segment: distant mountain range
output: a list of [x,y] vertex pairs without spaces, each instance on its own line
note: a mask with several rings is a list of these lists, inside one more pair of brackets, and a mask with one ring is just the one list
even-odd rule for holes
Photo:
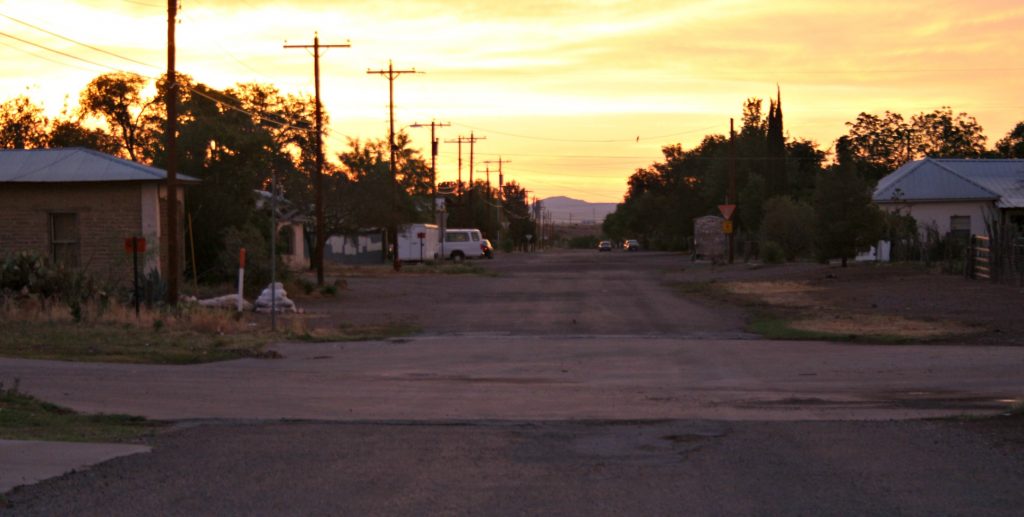
[[562,196],[557,196],[540,200],[543,208],[550,213],[553,221],[557,223],[585,223],[590,222],[598,224],[602,223],[607,215],[615,211],[617,203],[594,203]]

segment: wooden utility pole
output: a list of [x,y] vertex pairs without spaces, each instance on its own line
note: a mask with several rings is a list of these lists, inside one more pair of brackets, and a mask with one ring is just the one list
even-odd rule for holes
[[[489,170],[489,165],[493,163],[497,163],[499,177],[498,181],[499,185],[498,190],[496,212],[496,224],[497,228],[495,240],[500,243],[500,236],[502,220],[502,208],[503,186],[503,171],[502,167],[504,163],[511,163],[511,160],[504,160],[499,156],[499,160],[489,160],[484,162],[488,167],[488,172]],[[490,189],[490,184],[489,173],[488,174],[488,189]]]
[[389,85],[389,137],[390,159],[390,170],[395,190],[393,204],[395,214],[395,226],[392,232],[393,248],[393,266],[396,272],[400,269],[400,265],[398,245],[398,208],[397,203],[399,191],[399,185],[397,177],[397,166],[395,158],[396,145],[395,143],[394,120],[394,92],[393,88],[394,80],[403,74],[414,74],[423,72],[418,72],[414,69],[404,70],[395,70],[390,59],[387,70],[367,70],[367,74],[375,74],[384,76],[388,79]]
[[[736,149],[735,140],[734,119],[730,118],[730,152],[731,156],[729,174],[729,190],[727,204],[737,205],[736,180]],[[728,260],[729,264],[734,264],[735,225],[733,222],[732,230],[729,234],[729,256]],[[730,216],[735,214],[734,211]]]
[[431,127],[431,172],[432,194],[436,199],[437,193],[437,184],[436,180],[437,176],[436,171],[436,162],[438,154],[438,141],[435,135],[435,131],[437,127],[447,127],[451,125],[450,123],[439,123],[432,120],[430,124],[413,123],[409,126],[414,128]]
[[167,36],[168,40],[167,57],[167,76],[168,86],[165,96],[167,117],[166,126],[166,146],[167,158],[166,165],[167,203],[166,214],[167,218],[168,260],[166,273],[167,285],[167,301],[169,305],[176,306],[179,295],[179,275],[180,271],[178,238],[179,234],[178,221],[178,195],[176,138],[177,126],[177,96],[175,32],[178,0],[168,0],[168,15]]
[[314,65],[315,97],[315,120],[316,168],[312,175],[315,200],[316,240],[313,260],[317,275],[317,284],[322,287],[324,283],[324,267],[323,263],[324,247],[326,239],[323,200],[322,177],[324,158],[322,147],[322,107],[320,91],[320,69],[319,65],[320,49],[327,48],[349,48],[351,43],[320,45],[317,32],[312,45],[283,45],[287,49],[299,48],[304,49],[313,49]]

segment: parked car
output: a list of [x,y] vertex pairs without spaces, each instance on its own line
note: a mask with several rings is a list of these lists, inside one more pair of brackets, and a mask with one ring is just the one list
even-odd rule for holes
[[612,245],[610,241],[600,241],[598,245],[598,251],[600,252],[609,251],[609,253],[612,249]]
[[623,249],[626,251],[637,251],[641,248],[638,240],[634,239],[626,239],[623,244]]
[[488,239],[484,239],[482,242],[483,256],[488,259],[494,259],[494,249],[492,243]]
[[479,229],[446,229],[443,246],[443,255],[455,261],[460,261],[469,258],[480,258],[485,256],[485,241]]

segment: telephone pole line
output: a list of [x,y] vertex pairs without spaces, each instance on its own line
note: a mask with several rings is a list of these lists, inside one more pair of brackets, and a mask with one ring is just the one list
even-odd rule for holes
[[488,168],[488,190],[490,190],[489,165],[493,163],[497,163],[499,176],[498,181],[499,185],[497,193],[496,220],[496,241],[500,243],[500,239],[502,223],[503,200],[503,186],[504,182],[503,175],[503,164],[512,162],[509,160],[504,160],[499,156],[499,160],[490,160],[484,161]]
[[436,171],[436,161],[438,154],[438,140],[435,136],[436,127],[449,127],[451,123],[440,123],[432,120],[429,124],[414,123],[409,126],[413,128],[431,127],[431,168],[432,194],[435,198],[437,194]]
[[373,74],[385,76],[388,80],[389,84],[389,137],[390,159],[390,168],[392,179],[395,185],[395,194],[393,202],[395,217],[396,215],[394,231],[392,232],[393,246],[393,266],[396,272],[400,269],[400,265],[398,245],[398,224],[397,203],[399,190],[399,186],[397,178],[397,165],[395,159],[396,144],[395,143],[394,120],[394,90],[393,88],[394,80],[403,74],[414,74],[423,72],[418,72],[414,69],[402,70],[395,70],[391,61],[389,61],[387,70],[367,70],[367,74]]
[[459,185],[461,190],[461,185],[462,177],[461,173],[462,169],[462,159],[461,146],[464,142],[470,144],[469,182],[468,186],[471,190],[473,186],[474,148],[475,142],[486,139],[486,137],[476,137],[472,131],[469,137],[460,136],[453,140],[447,140],[446,143],[459,143]]
[[351,43],[339,44],[320,44],[318,34],[314,33],[313,45],[283,45],[287,49],[313,49],[314,65],[315,95],[316,169],[313,173],[313,183],[315,199],[316,239],[313,261],[317,274],[317,284],[321,287],[324,283],[324,268],[323,263],[324,247],[326,239],[323,200],[322,177],[324,158],[322,147],[322,108],[320,90],[320,69],[319,65],[320,49],[329,48],[349,48]]
[[166,144],[167,158],[166,162],[167,204],[166,210],[168,241],[167,286],[167,301],[172,307],[177,305],[179,294],[179,275],[180,271],[178,238],[179,234],[178,221],[178,196],[176,139],[177,127],[177,109],[178,87],[176,79],[176,58],[175,31],[178,0],[168,0],[167,53],[167,79],[169,83],[165,97],[167,115],[166,130]]

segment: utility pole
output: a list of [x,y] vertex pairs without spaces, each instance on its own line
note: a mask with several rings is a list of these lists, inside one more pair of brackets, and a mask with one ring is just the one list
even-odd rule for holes
[[[489,170],[489,164],[495,163],[498,164],[498,172],[501,177],[503,177],[502,170],[502,165],[505,163],[511,163],[511,160],[504,160],[499,156],[499,160],[486,160],[482,163],[488,164],[488,172]],[[490,187],[489,172],[488,174],[488,188]]]
[[430,124],[413,123],[409,126],[414,128],[431,127],[431,189],[433,198],[432,203],[433,210],[436,211],[437,185],[437,180],[436,163],[439,149],[438,140],[435,135],[435,131],[437,127],[447,127],[451,125],[450,123],[439,123],[432,120]]
[[[729,174],[729,190],[727,204],[731,204],[735,206],[737,204],[736,183],[736,149],[735,140],[734,119],[730,118],[730,152],[731,156]],[[729,236],[729,264],[734,264],[735,224],[732,224]],[[729,215],[734,215],[734,211]]]
[[446,140],[445,143],[458,143],[458,180],[456,188],[457,188],[457,193],[461,198],[462,184],[462,149],[463,137],[459,136],[457,139],[451,140]]
[[175,31],[178,0],[168,0],[168,15],[167,36],[168,40],[167,57],[167,79],[169,83],[165,97],[167,117],[166,126],[166,143],[167,159],[166,163],[167,205],[166,211],[168,240],[167,288],[167,301],[172,307],[177,305],[179,294],[179,275],[180,271],[178,238],[179,234],[178,221],[178,195],[176,138],[177,128],[177,111],[178,85],[176,79],[176,60]]
[[394,70],[392,62],[389,59],[388,70],[367,70],[367,74],[372,74],[381,75],[387,77],[389,84],[389,132],[390,166],[391,175],[395,186],[395,194],[393,202],[395,217],[395,225],[392,237],[394,243],[393,254],[393,266],[395,271],[400,270],[400,265],[398,245],[398,237],[397,204],[399,189],[399,184],[397,178],[397,165],[395,159],[396,144],[395,143],[394,120],[394,92],[393,88],[394,80],[403,74],[414,74],[423,72],[418,72],[414,69],[404,70]]
[[469,188],[473,189],[474,146],[475,142],[481,140],[485,140],[487,137],[476,137],[472,132],[469,137],[460,136],[453,140],[446,140],[446,143],[459,143],[459,163],[458,167],[459,175],[459,186],[461,190],[462,178],[462,155],[461,146],[464,142],[470,144],[469,184]]
[[297,48],[306,49],[313,48],[314,66],[315,94],[316,169],[313,173],[313,182],[315,201],[316,239],[313,259],[317,274],[317,285],[324,286],[324,268],[323,263],[324,247],[326,239],[323,200],[322,177],[324,158],[322,147],[322,108],[320,90],[320,69],[319,65],[320,49],[327,48],[350,48],[350,43],[320,45],[317,32],[315,33],[313,45],[284,45],[285,49]]

